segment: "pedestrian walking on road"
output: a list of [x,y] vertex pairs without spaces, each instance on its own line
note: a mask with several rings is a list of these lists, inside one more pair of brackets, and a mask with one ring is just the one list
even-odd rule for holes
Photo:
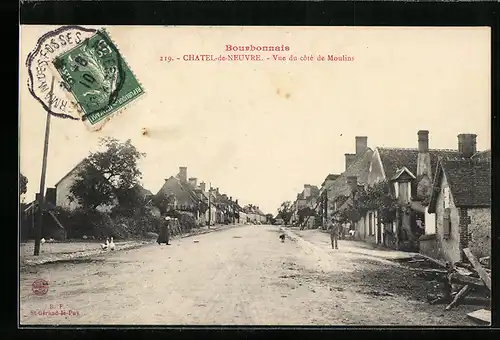
[[163,223],[160,227],[159,235],[157,241],[158,245],[159,244],[165,243],[167,245],[169,245],[170,229],[170,217],[166,217],[165,219],[165,223]]
[[329,228],[331,241],[332,249],[338,249],[338,240],[339,236],[340,228],[339,224],[333,221],[333,219],[331,219],[330,221],[329,219],[328,228]]

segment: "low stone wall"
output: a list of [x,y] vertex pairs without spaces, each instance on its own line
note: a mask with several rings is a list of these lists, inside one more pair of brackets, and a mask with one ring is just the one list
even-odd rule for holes
[[419,252],[424,255],[428,256],[435,259],[438,259],[440,254],[439,253],[439,247],[437,239],[436,234],[429,234],[427,235],[422,235],[419,239]]

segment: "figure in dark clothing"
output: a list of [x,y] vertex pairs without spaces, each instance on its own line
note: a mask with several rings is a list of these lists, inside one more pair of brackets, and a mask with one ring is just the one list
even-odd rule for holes
[[170,218],[168,217],[166,217],[166,223],[163,223],[160,227],[159,235],[157,241],[158,245],[159,244],[165,243],[167,245],[169,245],[170,227]]
[[332,249],[338,249],[338,240],[340,231],[340,227],[338,223],[336,223],[332,220],[330,220],[328,224],[330,234]]

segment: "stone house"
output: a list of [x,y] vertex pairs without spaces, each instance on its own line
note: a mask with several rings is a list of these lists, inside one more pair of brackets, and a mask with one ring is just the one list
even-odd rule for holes
[[433,176],[440,158],[458,156],[461,152],[451,149],[429,149],[429,133],[426,129],[417,132],[418,142],[418,148],[401,148],[375,147],[369,167],[367,185],[372,186],[379,182],[386,182],[392,195],[397,199],[399,204],[403,207],[392,223],[384,225],[378,217],[378,211],[368,211],[364,219],[370,237],[366,240],[393,248],[407,247],[412,248],[418,247],[418,238],[423,234],[433,233],[435,229],[435,217],[426,210],[430,198]]
[[[69,199],[73,196],[70,192],[70,188],[78,177],[78,173],[85,164],[86,160],[85,158],[76,165],[65,175],[55,184],[55,192],[56,206],[71,210],[81,207],[75,199]],[[118,204],[118,200],[114,198],[114,203],[110,205],[102,205],[97,207],[96,210],[103,212],[109,212],[112,208]]]
[[[297,195],[294,214],[294,222],[302,223],[307,219],[307,228],[313,228],[315,223],[315,217],[314,215],[319,205],[319,189],[316,185],[304,184],[304,188],[302,192]],[[308,209],[306,213],[304,213],[304,209]]]
[[341,175],[337,174],[329,174],[322,183],[319,190],[319,194],[318,195],[320,200],[320,204],[317,207],[316,211],[317,215],[321,217],[322,224],[326,226],[326,221],[327,217],[325,214],[328,210],[328,203],[326,193],[326,188],[327,188]]
[[177,210],[190,213],[198,223],[203,223],[204,219],[203,199],[200,196],[200,194],[195,192],[195,178],[191,178],[189,183],[187,176],[187,167],[183,167],[181,166],[177,175],[165,179],[165,183],[163,185],[154,197],[155,205],[164,213],[169,210]]
[[[330,184],[326,186],[324,190],[327,196],[327,217],[330,218],[336,213],[338,214],[340,211],[353,204],[353,195],[355,195],[358,187],[366,185],[368,178],[370,163],[372,159],[373,151],[367,146],[367,136],[355,136],[355,154],[345,154],[345,171],[334,180]],[[348,229],[351,227],[356,230],[356,238],[364,239],[365,232],[364,219],[357,222],[352,226],[348,222],[344,227]]]
[[[463,249],[468,247],[477,258],[491,255],[491,152],[475,153],[474,148],[466,149],[463,158],[454,158],[442,159],[438,164],[432,188],[432,193],[428,208],[429,212],[435,214],[435,233],[428,236],[420,241],[420,251],[428,256],[454,263],[464,259]],[[474,153],[472,157],[466,158]]]

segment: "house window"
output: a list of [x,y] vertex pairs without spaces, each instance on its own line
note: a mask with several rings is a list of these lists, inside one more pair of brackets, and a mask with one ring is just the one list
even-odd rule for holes
[[443,236],[445,239],[449,239],[451,234],[451,225],[450,210],[451,209],[447,208],[444,210],[443,219]]

